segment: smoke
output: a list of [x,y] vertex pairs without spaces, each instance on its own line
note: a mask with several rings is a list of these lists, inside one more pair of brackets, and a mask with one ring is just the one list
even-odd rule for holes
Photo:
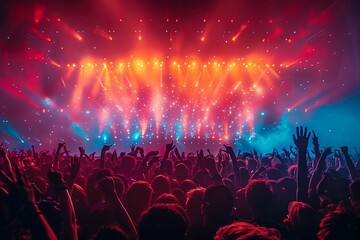
[[290,145],[293,145],[292,138],[293,130],[288,124],[286,120],[286,118],[284,118],[279,125],[275,126],[264,132],[256,135],[256,137],[252,139],[251,144],[251,146],[259,152],[265,153],[269,153],[272,152],[274,147],[278,149],[279,150],[284,147],[288,149]]

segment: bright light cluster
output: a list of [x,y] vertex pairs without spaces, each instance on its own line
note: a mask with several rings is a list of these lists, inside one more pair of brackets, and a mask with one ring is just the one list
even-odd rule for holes
[[[273,144],[274,138],[271,133],[281,127],[285,137],[289,125],[297,125],[326,107],[330,103],[335,103],[354,93],[359,85],[358,34],[355,14],[347,1],[336,1],[330,4],[328,0],[281,1],[274,7],[272,1],[256,4],[252,1],[229,1],[211,0],[189,1],[159,1],[159,7],[145,0],[123,1],[83,1],[68,5],[58,1],[40,4],[9,3],[4,18],[9,25],[0,31],[3,36],[0,71],[1,94],[0,131],[3,140],[7,145],[28,144],[49,146],[58,141],[85,143],[94,149],[105,143],[122,145],[137,144],[161,144],[171,139],[183,144],[216,144],[231,143],[254,144],[255,139],[261,139],[263,145]],[[264,137],[271,135],[271,140],[263,141]]]
[[69,110],[72,116],[85,116],[81,125],[86,125],[87,121],[97,121],[99,127],[98,132],[100,137],[105,133],[115,139],[120,138],[131,138],[136,141],[140,138],[173,138],[177,140],[191,138],[224,140],[242,137],[243,132],[254,136],[254,114],[260,114],[258,107],[262,104],[265,95],[264,90],[270,89],[274,83],[280,79],[276,68],[282,68],[284,64],[272,64],[260,59],[252,59],[251,62],[239,58],[229,62],[218,60],[214,60],[203,62],[192,60],[184,61],[153,59],[149,60],[133,57],[130,61],[102,62],[95,62],[90,59],[83,59],[80,64],[67,64],[68,70],[66,82],[72,78],[76,79],[71,104]]

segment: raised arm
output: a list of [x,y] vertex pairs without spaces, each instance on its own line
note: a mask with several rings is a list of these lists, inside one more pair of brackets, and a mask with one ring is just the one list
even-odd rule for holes
[[62,239],[76,240],[78,239],[76,221],[76,217],[75,212],[71,198],[68,189],[65,184],[62,177],[61,173],[57,172],[53,172],[49,171],[48,176],[49,180],[52,185],[57,193],[60,206],[60,214],[62,221]]
[[350,156],[348,152],[348,147],[346,146],[342,146],[341,149],[344,155],[347,168],[350,176],[353,181],[357,179],[357,172],[354,164],[350,158]]
[[136,173],[136,178],[139,179],[145,180],[145,178],[144,174],[146,171],[147,170],[146,167],[150,158],[154,157],[155,156],[160,152],[157,151],[151,151],[147,153],[139,165],[137,170]]
[[222,184],[222,178],[218,171],[216,167],[216,164],[215,159],[213,155],[211,155],[204,158],[204,167],[209,170],[209,172],[211,176],[212,180],[214,184]]
[[93,161],[93,160],[90,156],[85,153],[85,149],[83,147],[79,147],[80,156],[80,160],[84,157],[87,159],[88,163],[92,163]]
[[65,146],[65,143],[58,143],[58,145],[57,149],[55,153],[54,159],[53,170],[55,171],[59,171],[59,163],[60,153],[61,149]]
[[123,230],[132,236],[132,239],[138,239],[138,235],[135,226],[123,204],[117,194],[114,181],[112,177],[104,177],[99,183],[98,187],[101,192],[103,192],[105,199],[107,208],[111,211],[116,218],[119,225]]
[[168,158],[169,154],[175,147],[172,140],[172,142],[168,144],[166,144],[166,147],[165,152],[161,161],[160,169],[159,170],[159,174],[165,174],[165,168],[166,162]]
[[70,174],[69,179],[67,183],[67,186],[69,190],[70,195],[72,194],[73,186],[75,182],[75,180],[80,170],[81,164],[81,158],[75,156],[71,158],[70,167]]
[[298,167],[297,172],[297,201],[305,202],[305,204],[308,200],[308,181],[307,176],[308,174],[306,158],[306,152],[307,150],[310,133],[307,133],[307,128],[303,129],[302,125],[300,128],[296,126],[296,135],[297,136],[293,135],[293,139],[294,143],[298,149],[297,158]]
[[282,157],[279,153],[277,149],[275,147],[273,153],[274,153],[274,157],[278,158],[281,164],[287,167],[288,167],[288,164],[287,163]]
[[106,152],[111,149],[109,148],[113,145],[103,145],[103,147],[101,151],[100,167],[100,169],[104,169],[105,167],[105,162]]
[[298,149],[294,150],[293,146],[290,146],[290,153],[293,154],[294,157],[297,157],[297,150]]
[[140,153],[140,158],[143,159],[144,159],[145,155],[144,154],[144,149],[143,148],[138,146],[138,148],[137,146],[135,152],[138,153]]
[[288,164],[287,163],[288,166],[291,165],[291,159],[290,152],[284,147],[283,146],[282,151],[283,151]]
[[0,148],[0,155],[3,159],[5,168],[7,172],[7,174],[9,174],[12,178],[14,177],[14,173],[11,161],[9,159],[7,156],[6,151],[1,145]]
[[317,166],[317,162],[318,162],[321,156],[321,154],[319,146],[318,138],[314,131],[312,131],[313,136],[312,137],[312,145],[313,143],[315,157],[313,161],[314,161],[314,162],[313,166]]
[[236,156],[232,147],[230,146],[224,145],[225,149],[225,152],[228,153],[232,161],[232,163],[234,174],[234,182],[236,189],[239,189],[245,186],[242,185],[244,185],[241,181],[241,173],[239,169],[238,163],[236,157]]
[[179,152],[179,151],[177,147],[174,149],[175,153],[175,154],[178,159],[178,160],[183,161],[184,160]]
[[25,228],[25,226],[29,228],[32,238],[32,239],[36,239],[53,240],[57,238],[51,227],[45,218],[35,202],[34,192],[32,186],[28,182],[25,176],[20,171],[17,167],[16,169],[15,167],[16,177],[7,176],[3,171],[0,171],[0,178],[7,187],[8,191],[9,189],[8,201],[10,208],[8,209],[16,209],[17,212],[14,220],[20,222]]
[[66,155],[66,157],[71,157],[70,153],[71,153],[67,148],[65,144],[64,147],[64,152]]
[[327,156],[331,154],[331,147],[329,147],[325,149],[321,155],[321,156],[317,163],[316,167],[310,180],[309,187],[314,192],[316,191],[316,187],[320,181],[322,177],[322,174],[325,169],[326,165],[325,161],[327,157]]

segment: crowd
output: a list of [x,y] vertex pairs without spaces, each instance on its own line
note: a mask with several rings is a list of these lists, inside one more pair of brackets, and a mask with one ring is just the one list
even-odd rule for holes
[[234,152],[232,147],[226,145],[216,153],[200,150],[195,153],[186,153],[176,147],[173,142],[166,144],[165,153],[153,150],[147,152],[141,147],[132,146],[129,152],[118,153],[110,144],[102,147],[100,157],[96,157],[96,153],[87,153],[83,147],[79,147],[79,152],[72,153],[67,150],[65,143],[59,143],[53,153],[46,151],[37,152],[34,147],[28,150],[7,150],[3,144],[0,149],[0,239],[108,239],[174,240],[187,239],[214,239],[218,240],[243,239],[360,239],[360,182],[358,178],[360,167],[359,155],[356,150],[352,155],[346,146],[336,150],[321,147],[315,132],[310,133],[306,128],[298,127],[292,137],[294,147],[281,149],[281,153],[275,149],[272,153],[244,152]]

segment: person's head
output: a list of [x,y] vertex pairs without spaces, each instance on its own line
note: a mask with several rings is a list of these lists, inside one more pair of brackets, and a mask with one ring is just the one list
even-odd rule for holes
[[309,239],[315,237],[318,230],[319,222],[319,218],[316,211],[309,205],[305,203],[296,201],[294,201],[289,204],[288,209],[288,216],[285,222],[291,226],[291,227],[295,232],[298,236],[302,236]]
[[291,198],[295,198],[296,196],[297,183],[296,182],[293,178],[289,177],[284,177],[282,178],[281,178],[276,181],[277,187],[280,190],[278,191],[284,192],[291,200]]
[[283,178],[283,175],[280,169],[276,168],[268,168],[265,172],[268,179],[271,180],[275,180],[275,181],[281,178],[282,176]]
[[104,226],[100,228],[93,240],[126,240],[131,239],[127,237],[127,236],[121,228],[117,226]]
[[121,174],[114,174],[116,175],[112,175],[121,179],[123,184],[124,190],[123,192],[126,193],[128,191],[129,183],[128,179],[125,175]]
[[124,193],[124,184],[121,178],[115,175],[111,177],[113,178],[115,185],[115,189],[117,193],[119,198],[121,199]]
[[233,195],[235,193],[236,189],[234,182],[230,179],[228,178],[222,178],[222,181],[223,185],[224,185],[229,188]]
[[267,183],[263,180],[253,180],[249,182],[249,183],[246,187],[245,194],[246,200],[249,207],[253,215],[253,217],[261,216],[262,217],[266,216],[270,207],[272,203],[272,192],[270,188]]
[[140,240],[166,240],[171,239],[176,240],[180,240],[184,239],[187,226],[187,222],[186,215],[182,212],[180,210],[178,206],[173,204],[155,204],[145,211],[142,215],[139,222],[138,231]]
[[247,168],[250,173],[251,173],[257,169],[258,162],[253,158],[249,158],[251,159],[247,159]]
[[244,188],[243,188],[236,191],[235,196],[234,206],[236,207],[236,211],[239,218],[245,220],[250,220],[251,218],[251,213],[246,201],[245,194],[246,189]]
[[318,184],[316,189],[318,193],[319,196],[325,200],[330,203],[336,204],[340,202],[341,201],[348,200],[350,194],[349,189],[349,181],[346,179],[340,177],[336,171],[328,171],[323,174],[323,177]]
[[272,160],[268,157],[262,157],[260,160],[261,166],[267,167],[271,167],[272,166],[271,161]]
[[178,202],[181,207],[185,208],[185,204],[186,200],[184,190],[183,192],[180,188],[176,188],[172,190],[172,195],[175,196]]
[[170,183],[169,178],[163,175],[157,175],[152,181],[151,185],[154,191],[154,195],[155,199],[163,193],[170,193],[171,187],[170,188]]
[[188,214],[191,226],[192,225],[196,225],[194,224],[201,225],[202,223],[202,215],[201,211],[202,201],[205,194],[206,189],[201,187],[190,190],[190,191],[187,192],[186,197],[185,209],[187,214]]
[[360,239],[360,219],[356,215],[336,210],[337,211],[327,213],[324,218],[321,219],[320,224],[319,230],[316,236],[321,240],[345,239],[350,240],[356,240]]
[[189,179],[186,179],[180,183],[180,190],[181,188],[184,192],[185,193],[186,193],[192,189],[195,189],[197,186],[195,182]]
[[125,198],[126,200],[126,205],[130,215],[134,222],[137,222],[142,212],[146,209],[147,209],[150,204],[151,199],[153,190],[152,189],[149,183],[145,181],[137,181],[132,184],[129,188]]
[[189,173],[189,169],[188,168],[185,164],[182,163],[178,164],[175,168],[174,172],[174,176],[177,180],[181,182],[182,181],[188,178]]
[[159,203],[168,204],[179,204],[179,202],[176,197],[172,194],[166,193],[161,194],[155,201],[155,204],[161,204]]
[[214,240],[250,240],[280,240],[281,238],[280,233],[277,229],[255,226],[249,223],[245,222],[235,222],[231,224],[220,228],[216,233]]
[[122,173],[126,175],[126,176],[130,176],[132,171],[135,167],[136,163],[136,158],[132,156],[128,155],[127,155],[122,158],[121,163]]
[[112,169],[108,168],[103,168],[105,169],[100,169],[95,172],[95,177],[97,181],[99,181],[104,178],[107,177],[111,176],[113,173]]
[[211,185],[213,181],[212,180],[211,175],[206,171],[197,171],[193,178],[193,179],[196,183],[198,185],[205,188]]
[[250,175],[248,170],[246,169],[248,168],[242,167],[239,170],[241,175],[241,179],[242,185],[241,187],[245,187],[247,184],[250,178]]
[[288,208],[289,204],[290,203],[296,200],[296,195],[297,185],[295,180],[289,177],[285,177],[277,180],[278,181],[273,181],[271,185],[273,193],[272,202],[272,208],[271,208],[269,213],[271,216],[272,220],[275,220],[281,222],[286,216],[288,212]]
[[214,185],[216,186],[211,186],[206,189],[202,204],[202,209],[203,221],[204,225],[208,225],[212,227],[216,227],[224,225],[228,222],[233,209],[233,196],[230,190],[226,186],[222,185]]

